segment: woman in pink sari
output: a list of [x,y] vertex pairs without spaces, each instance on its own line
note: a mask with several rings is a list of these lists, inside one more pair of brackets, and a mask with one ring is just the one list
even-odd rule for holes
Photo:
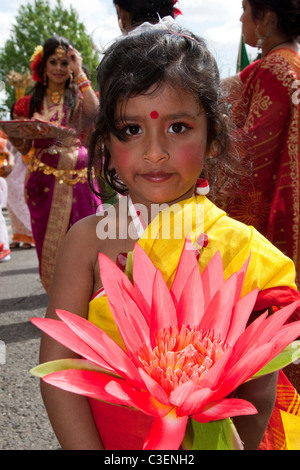
[[76,129],[76,135],[65,133],[56,139],[38,138],[33,141],[25,140],[18,141],[11,139],[13,144],[25,155],[31,147],[32,158],[28,166],[29,172],[26,185],[27,202],[30,211],[33,236],[36,244],[41,279],[47,293],[50,288],[58,252],[63,239],[70,226],[80,219],[94,213],[101,202],[90,190],[87,180],[87,146],[94,116],[97,111],[99,102],[91,86],[91,82],[83,71],[81,55],[63,37],[54,37],[47,40],[43,47],[38,46],[31,60],[31,67],[36,84],[32,95],[23,96],[14,106],[14,119],[38,118],[59,126],[70,127]]

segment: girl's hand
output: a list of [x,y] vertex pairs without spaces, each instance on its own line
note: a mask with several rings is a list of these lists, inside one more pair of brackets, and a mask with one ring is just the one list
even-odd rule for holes
[[69,46],[68,50],[67,55],[69,59],[70,66],[75,78],[80,74],[83,73],[82,66],[83,61],[81,55],[73,46]]

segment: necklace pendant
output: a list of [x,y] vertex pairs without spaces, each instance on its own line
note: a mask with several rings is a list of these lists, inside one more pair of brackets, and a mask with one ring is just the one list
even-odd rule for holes
[[59,92],[55,91],[56,92],[51,93],[50,97],[52,102],[55,104],[58,104],[59,103],[61,98],[61,94]]
[[48,95],[52,103],[56,105],[60,103],[61,99],[61,98],[64,94],[65,89],[58,90],[52,91],[48,89],[46,91],[47,97]]

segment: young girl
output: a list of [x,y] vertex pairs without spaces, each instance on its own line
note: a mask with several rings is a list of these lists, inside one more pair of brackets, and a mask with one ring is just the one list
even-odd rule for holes
[[[120,199],[118,204],[101,215],[88,217],[75,224],[67,234],[57,267],[51,291],[47,317],[57,319],[54,309],[63,309],[87,318],[118,341],[118,332],[108,308],[107,298],[103,295],[98,263],[98,253],[102,252],[119,264],[134,247],[136,238],[168,281],[174,275],[186,234],[179,237],[171,230],[168,238],[142,236],[142,227],[151,223],[153,205],[162,205],[193,208],[201,207],[204,211],[203,246],[200,250],[199,265],[201,271],[217,250],[221,251],[226,278],[243,265],[251,251],[252,255],[245,286],[245,293],[259,285],[260,292],[258,310],[280,303],[288,303],[298,295],[295,289],[293,263],[254,230],[230,219],[202,195],[195,196],[197,180],[201,173],[208,168],[211,153],[218,157],[220,169],[233,168],[230,158],[231,146],[227,127],[219,102],[219,75],[215,61],[202,40],[184,32],[155,29],[142,34],[137,31],[112,45],[107,51],[99,67],[100,109],[90,149],[90,168],[98,175],[104,175],[111,186],[126,197]],[[140,449],[153,419],[134,410],[113,406],[62,391],[42,383],[42,394],[52,424],[63,449]],[[271,375],[241,387],[236,392],[237,396],[251,401],[258,410],[258,415],[238,418],[235,422],[246,449],[258,449],[273,409],[276,395],[277,375]],[[73,353],[47,336],[42,337],[40,359],[42,363],[60,358],[75,357]],[[124,417],[124,426],[115,426],[115,416]],[[141,223],[136,225],[138,233],[133,234],[133,224],[136,220]],[[206,184],[199,192],[207,192]],[[176,213],[174,227],[178,231]]]

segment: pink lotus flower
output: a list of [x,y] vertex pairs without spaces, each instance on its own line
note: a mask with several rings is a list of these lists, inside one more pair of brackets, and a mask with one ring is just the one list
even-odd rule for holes
[[[225,281],[221,256],[217,252],[201,275],[194,250],[188,239],[184,247],[170,291],[162,276],[139,245],[135,247],[133,267],[133,284],[115,264],[104,255],[99,255],[101,277],[110,307],[126,348],[126,352],[101,330],[83,318],[64,311],[56,311],[62,321],[46,319],[32,319],[33,323],[45,332],[81,356],[86,360],[58,361],[37,367],[35,374],[44,376],[46,382],[66,390],[110,403],[132,407],[155,417],[152,427],[144,443],[144,449],[169,450],[178,449],[183,440],[189,416],[202,423],[256,413],[254,406],[246,401],[228,397],[238,386],[251,378],[293,341],[300,333],[300,322],[284,325],[300,302],[296,302],[268,317],[266,312],[245,328],[257,298],[258,288],[241,298],[243,284],[249,260],[240,270]],[[60,371],[48,374],[55,369]]]

